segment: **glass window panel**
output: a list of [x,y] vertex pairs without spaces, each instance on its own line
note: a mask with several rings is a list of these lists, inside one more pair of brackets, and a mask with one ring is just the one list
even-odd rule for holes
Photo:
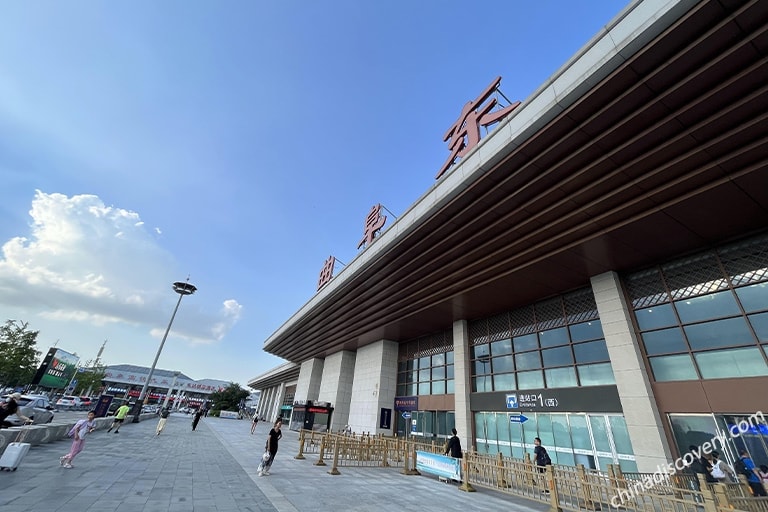
[[508,417],[506,414],[497,413],[497,437],[499,441],[510,441],[510,433]]
[[624,416],[609,416],[608,418],[617,454],[618,453],[629,455],[634,455]]
[[454,362],[454,352],[452,351],[445,353],[446,359],[446,364],[453,364]]
[[446,354],[442,353],[441,354],[437,354],[432,356],[432,366],[438,366],[445,365],[445,355]]
[[675,355],[649,358],[654,378],[657,381],[673,381],[696,380],[699,378],[689,354]]
[[430,393],[430,382],[423,382],[418,385],[418,394],[421,395],[429,395]]
[[440,380],[438,381],[433,381],[432,384],[432,394],[445,394],[446,392],[446,387],[445,382],[444,380]]
[[519,352],[538,348],[538,338],[536,333],[532,333],[527,335],[516,337],[513,340],[514,351]]
[[[552,423],[550,414],[544,413],[536,413],[537,420],[538,436],[542,441],[542,445],[550,448],[554,446],[554,437],[552,429]],[[555,450],[547,450],[551,452]]]
[[571,439],[566,414],[552,414],[551,417],[552,427],[554,438],[554,446],[565,448],[572,448]]
[[474,387],[475,391],[480,392],[492,391],[491,384],[491,376],[480,376],[478,377],[474,377]]
[[446,368],[447,367],[444,366],[440,367],[434,367],[432,370],[432,381],[444,379],[446,378]]
[[514,371],[514,355],[505,355],[507,356],[494,357],[492,363],[493,371],[494,373]]
[[414,370],[406,374],[406,383],[418,382],[418,371]]
[[489,348],[489,344],[483,344],[479,345],[472,346],[472,359],[486,358],[490,355]]
[[619,465],[622,472],[627,473],[637,473],[638,469],[636,461],[633,460],[619,459]]
[[569,326],[572,342],[578,342],[603,338],[603,333],[601,323],[594,319],[593,321],[576,324]]
[[678,322],[671,304],[662,304],[645,309],[640,309],[635,311],[635,316],[641,331],[652,329],[662,328],[678,324]]
[[684,327],[690,346],[694,350],[710,349],[731,346],[751,344],[755,343],[754,337],[752,336],[744,317],[734,318],[687,326]]
[[[532,414],[528,421],[519,425],[523,426],[522,427],[524,443],[528,444],[533,445],[536,437],[538,437],[537,419],[535,414]],[[533,455],[532,451],[530,455]]]
[[491,362],[490,358],[486,358],[488,359],[475,360],[473,364],[474,368],[474,373],[477,375],[482,375],[487,374],[491,372]]
[[419,359],[419,370],[431,367],[431,360],[430,356],[426,356]]
[[764,376],[768,375],[768,368],[758,348],[755,347],[707,352],[695,354],[696,361],[703,378],[708,379],[736,377]]
[[417,385],[416,383],[412,383],[407,385],[407,391],[406,396],[412,396],[417,395],[417,389],[418,391]]
[[407,362],[405,361],[403,361],[398,363],[398,372],[403,372],[407,370]]
[[407,392],[407,389],[405,385],[403,384],[399,384],[397,387],[397,395],[400,396],[406,396]]
[[691,298],[675,302],[675,306],[682,323],[688,323],[740,314],[740,311],[733,294],[729,289],[723,291],[698,297]]
[[604,416],[600,416],[590,415],[589,418],[594,442],[596,450],[599,451],[612,452],[611,445],[608,436],[607,428]]
[[517,372],[518,389],[522,390],[527,389],[538,389],[544,387],[544,382],[542,372],[541,370],[535,370],[537,371]]
[[586,421],[586,416],[582,414],[571,414],[569,416],[570,430],[571,438],[573,442],[573,449],[593,450],[593,448]]
[[581,386],[606,385],[611,384],[615,384],[615,381],[610,363],[603,363],[601,364],[597,364],[583,365],[578,367],[578,372]]
[[491,354],[495,356],[497,355],[508,354],[512,353],[512,339],[506,339],[493,342],[491,345]]
[[[522,423],[513,423],[509,421],[508,415],[506,421],[509,425],[510,437],[510,441],[513,442],[521,443],[524,441],[523,438]],[[525,456],[521,452],[521,457]]]
[[516,354],[515,357],[516,366],[518,370],[525,370],[537,368],[541,368],[540,356],[538,351],[532,351],[534,352],[520,353]]
[[577,363],[588,363],[606,361],[610,360],[605,340],[599,340],[595,341],[573,345],[575,357]]
[[494,389],[499,391],[512,390],[516,390],[515,377],[515,373],[508,373],[506,374],[495,374],[493,377],[494,385]]
[[760,314],[754,314],[748,316],[749,321],[753,328],[760,342],[764,342],[768,341],[768,313],[762,313]]
[[566,326],[561,328],[553,329],[540,332],[539,335],[540,344],[542,348],[546,347],[550,347],[568,344],[570,341]]
[[570,346],[565,346],[556,348],[544,350],[541,351],[542,354],[543,364],[545,368],[573,364],[573,357]]
[[431,371],[428,367],[427,369],[419,370],[419,376],[418,381],[423,382],[431,380],[430,373]]
[[562,367],[564,368],[545,369],[546,383],[546,388],[574,387],[578,386],[575,369],[574,367]]
[[613,458],[603,457],[598,456],[596,459],[600,470],[604,472],[608,470],[608,465],[613,464],[614,462]]
[[557,462],[555,463],[562,465],[575,466],[576,464],[573,452],[565,452],[557,451],[553,453],[557,454]]
[[447,386],[446,390],[447,394],[451,394],[455,393],[455,386],[454,382],[456,382],[452,379],[446,381]]
[[416,361],[412,359],[405,362],[406,364],[406,369],[408,370],[412,370],[416,369]]
[[760,283],[736,289],[736,293],[743,307],[746,312],[759,311],[768,309],[768,283]]
[[700,446],[706,442],[709,442],[717,436],[718,429],[714,419],[711,414],[707,415],[688,415],[670,414],[669,418],[679,453],[684,454],[688,452],[689,445]]
[[454,377],[454,365],[451,364],[451,365],[446,366],[446,377],[449,379],[453,379]]
[[645,332],[641,335],[648,355],[652,355],[679,352],[687,352],[688,348],[683,336],[683,331],[679,326],[672,328],[655,331]]

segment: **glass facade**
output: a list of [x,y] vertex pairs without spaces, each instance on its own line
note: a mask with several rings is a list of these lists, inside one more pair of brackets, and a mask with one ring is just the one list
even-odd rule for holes
[[768,376],[768,237],[761,236],[630,275],[625,279],[639,333],[655,381],[669,381]]
[[454,357],[452,335],[451,330],[438,334],[420,338],[401,345],[399,352],[397,384],[397,396],[440,395],[454,393]]
[[472,392],[504,391],[605,385],[615,383],[608,353],[591,288],[581,290],[494,317],[469,323]]
[[474,414],[477,451],[482,454],[492,454],[501,453],[507,457],[523,458],[527,452],[533,456],[534,440],[538,436],[555,464],[573,465],[582,464],[588,468],[605,470],[608,464],[619,464],[624,472],[636,472],[637,468],[624,417],[618,414],[550,413],[525,413],[528,420],[523,423],[510,422],[508,412],[479,412]]

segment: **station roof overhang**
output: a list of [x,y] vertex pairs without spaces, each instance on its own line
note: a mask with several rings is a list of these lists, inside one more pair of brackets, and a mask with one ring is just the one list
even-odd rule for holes
[[294,362],[355,349],[381,339],[403,341],[449,328],[454,320],[482,318],[585,285],[593,275],[641,267],[768,227],[768,21],[768,1],[709,0],[700,2],[634,2],[478,145],[266,341],[264,350]]
[[257,390],[264,390],[297,380],[300,372],[300,365],[292,362],[287,362],[272,369],[265,373],[251,379],[247,383],[250,388]]

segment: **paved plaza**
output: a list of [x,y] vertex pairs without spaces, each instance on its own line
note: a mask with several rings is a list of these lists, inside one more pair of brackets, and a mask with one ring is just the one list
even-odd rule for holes
[[58,458],[69,451],[69,440],[34,446],[16,472],[0,472],[0,511],[89,512],[276,511],[280,512],[413,510],[443,512],[476,510],[493,511],[547,510],[546,504],[523,500],[482,489],[474,493],[465,493],[430,476],[405,476],[396,468],[339,468],[341,475],[329,475],[330,466],[315,466],[316,454],[304,460],[293,459],[298,452],[298,433],[285,430],[270,476],[259,477],[256,471],[270,425],[265,422],[259,423],[256,434],[250,435],[250,423],[246,420],[203,418],[195,431],[191,431],[191,416],[173,414],[160,437],[155,435],[156,419],[123,425],[119,434],[109,433],[103,428],[91,434],[82,453],[73,462],[74,468],[66,469],[59,466]]

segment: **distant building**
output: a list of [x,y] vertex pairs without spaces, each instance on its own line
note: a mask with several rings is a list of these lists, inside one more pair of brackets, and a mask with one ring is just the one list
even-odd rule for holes
[[[153,373],[151,382],[147,390],[147,394],[150,403],[158,403],[165,400],[166,395],[170,393],[169,403],[184,406],[198,407],[204,404],[211,394],[227,387],[229,382],[212,379],[194,380],[182,373],[173,371],[156,368]],[[106,367],[104,382],[105,388],[103,393],[130,399],[138,399],[149,374],[150,368],[132,365],[112,365]]]

